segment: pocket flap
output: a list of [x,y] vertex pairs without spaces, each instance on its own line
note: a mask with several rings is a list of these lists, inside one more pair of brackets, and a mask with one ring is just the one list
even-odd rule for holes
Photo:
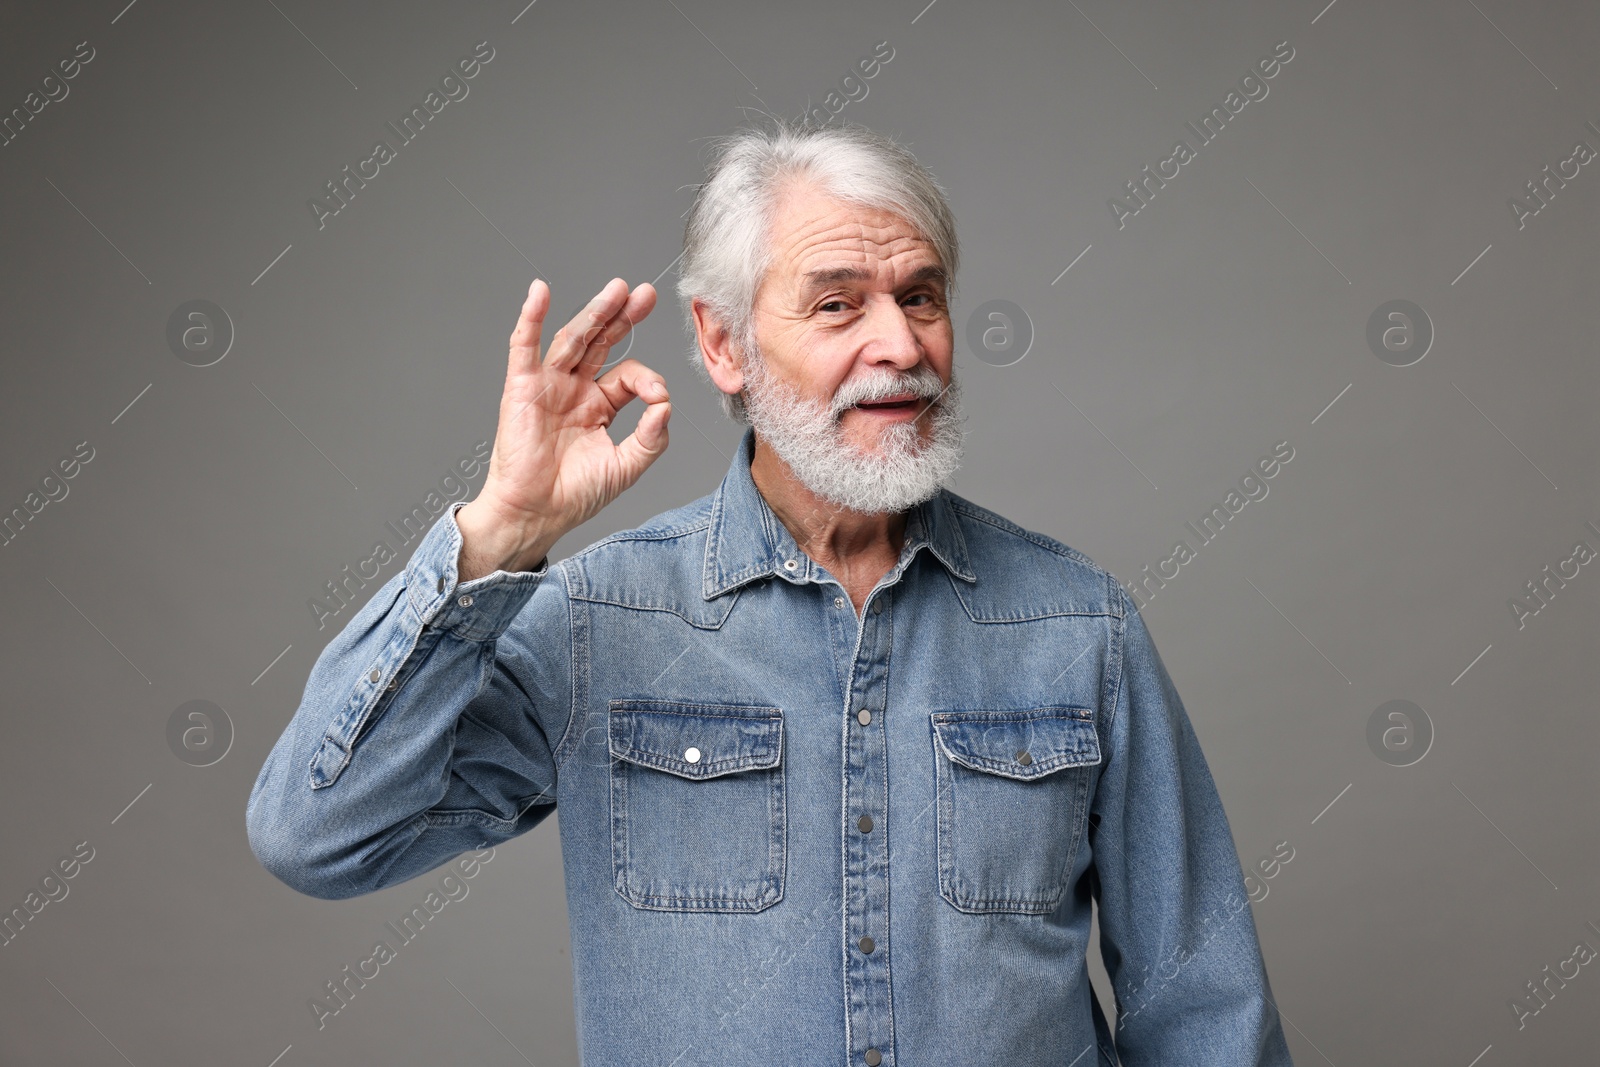
[[940,747],[951,760],[972,769],[1028,782],[1063,768],[1100,764],[1101,752],[1091,709],[1063,706],[1019,711],[942,711],[930,715]]
[[706,779],[734,772],[774,768],[780,761],[782,734],[782,711],[776,707],[741,705],[695,704],[671,701],[612,700],[608,716],[608,745],[612,757],[695,780]]

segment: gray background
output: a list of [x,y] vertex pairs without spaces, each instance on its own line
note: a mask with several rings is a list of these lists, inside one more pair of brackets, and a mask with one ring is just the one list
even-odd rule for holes
[[[1143,610],[1210,758],[1245,865],[1287,840],[1296,852],[1253,909],[1296,1063],[1566,1064],[1593,1057],[1600,974],[1589,966],[1519,1031],[1508,1001],[1600,924],[1594,809],[1597,564],[1588,565],[1521,628],[1507,602],[1584,540],[1598,549],[1595,315],[1597,160],[1520,229],[1507,201],[1581,139],[1600,149],[1600,7],[1479,0],[1410,3],[994,4],[956,0],[813,4],[495,2],[319,5],[300,0],[219,5],[118,1],[0,9],[0,108],[9,111],[85,38],[97,55],[0,155],[3,242],[0,512],[14,508],[82,440],[95,456],[1,553],[5,744],[0,745],[0,906],[9,911],[81,840],[96,856],[0,955],[0,1063],[19,1064],[575,1063],[568,943],[555,822],[506,845],[421,937],[319,1032],[306,1002],[436,884],[437,875],[337,904],[295,895],[256,865],[243,832],[246,795],[326,639],[307,605],[493,431],[507,336],[534,273],[550,280],[560,322],[612,275],[664,290],[630,352],[667,375],[675,396],[671,449],[630,492],[556,548],[556,558],[716,487],[740,434],[687,365],[672,268],[705,143],[759,109],[793,117],[825,97],[882,40],[895,55],[840,114],[906,140],[950,190],[965,249],[956,332],[983,300],[1011,300],[1032,322],[1028,356],[1007,367],[957,351],[971,413],[968,459],[952,488],[1135,579],[1281,440],[1295,457]],[[342,212],[319,230],[306,203],[483,40],[496,57]],[[1296,57],[1121,230],[1107,203],[1284,39]],[[167,318],[196,297],[226,308],[238,335],[220,363],[195,368],[168,349]],[[1425,359],[1396,368],[1368,348],[1367,318],[1393,298],[1420,304],[1437,332]],[[1424,760],[1393,767],[1365,739],[1373,710],[1395,698],[1421,706],[1435,734]],[[219,704],[234,729],[224,758],[196,768],[168,747],[168,718],[191,699]]]

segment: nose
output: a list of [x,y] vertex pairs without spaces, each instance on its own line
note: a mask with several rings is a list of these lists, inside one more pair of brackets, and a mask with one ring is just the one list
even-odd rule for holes
[[870,363],[887,363],[902,371],[916,365],[924,356],[923,348],[903,309],[892,295],[885,294],[870,303],[865,326],[868,335],[863,346],[863,357]]

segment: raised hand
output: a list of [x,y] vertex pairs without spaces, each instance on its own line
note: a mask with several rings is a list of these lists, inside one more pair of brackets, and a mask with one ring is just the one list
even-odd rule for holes
[[[630,357],[596,378],[612,347],[654,308],[657,293],[648,282],[630,291],[624,279],[610,281],[553,339],[541,361],[539,340],[550,302],[550,289],[541,279],[533,282],[510,340],[507,374],[489,471],[482,491],[456,515],[464,539],[458,563],[458,580],[467,581],[498,570],[532,570],[561,536],[589,519],[632,485],[667,447],[670,400],[664,378]],[[606,429],[635,396],[648,405],[634,431],[621,444],[613,444]]]

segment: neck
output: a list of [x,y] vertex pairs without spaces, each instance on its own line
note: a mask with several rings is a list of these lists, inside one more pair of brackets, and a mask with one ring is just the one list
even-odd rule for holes
[[787,465],[769,448],[757,432],[750,471],[755,487],[803,551],[849,587],[870,576],[873,583],[898,560],[904,541],[905,513],[866,513],[842,508],[816,495],[795,477]]

